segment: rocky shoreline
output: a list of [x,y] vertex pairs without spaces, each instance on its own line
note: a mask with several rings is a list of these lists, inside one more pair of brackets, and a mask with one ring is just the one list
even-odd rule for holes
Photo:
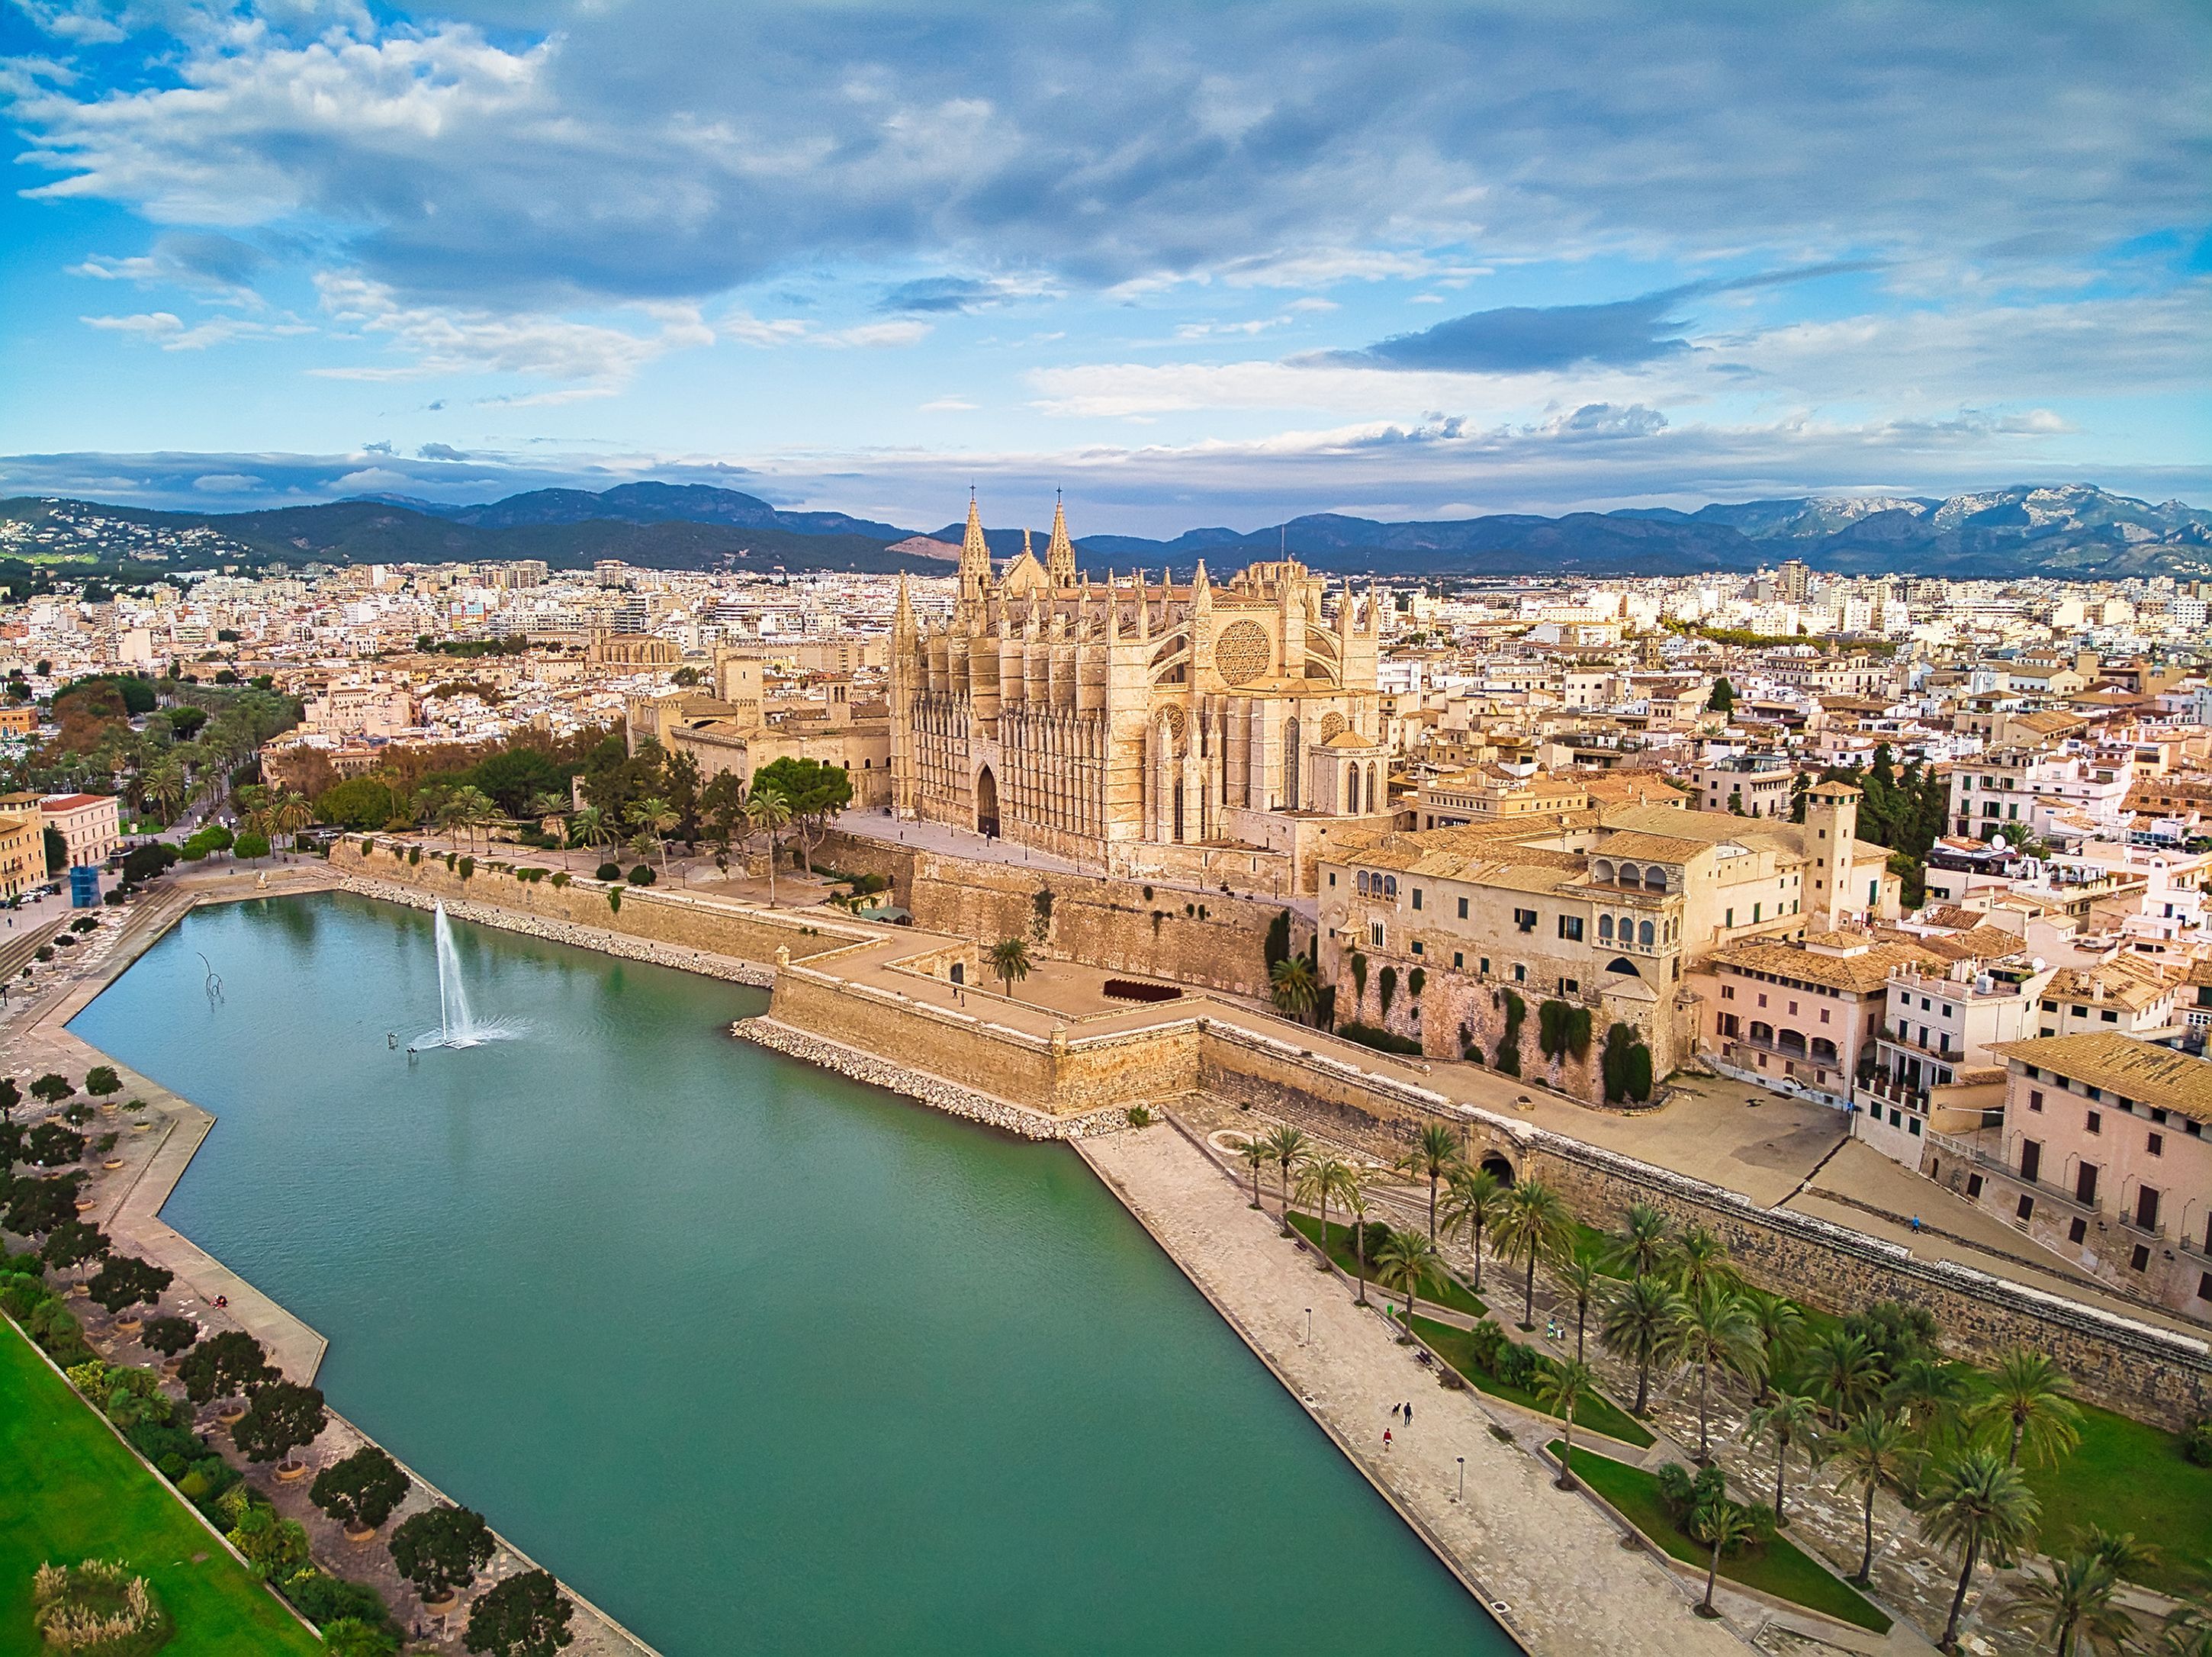
[[1059,1118],[1024,1108],[891,1063],[863,1051],[797,1030],[765,1016],[739,1020],[732,1027],[733,1034],[813,1065],[905,1097],[949,1115],[981,1123],[1029,1139],[1042,1141],[1094,1137],[1128,1127],[1127,1109],[1117,1106],[1078,1117]]

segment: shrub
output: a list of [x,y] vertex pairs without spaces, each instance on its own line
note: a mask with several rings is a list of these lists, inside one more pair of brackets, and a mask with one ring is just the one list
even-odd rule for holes
[[1398,973],[1395,965],[1386,964],[1378,977],[1378,1002],[1380,1017],[1386,1021],[1398,984]]
[[611,911],[619,914],[623,892],[622,887],[618,885],[611,887],[606,894]]
[[1419,1055],[1423,1050],[1419,1040],[1354,1020],[1338,1026],[1335,1033],[1346,1039],[1382,1051],[1408,1055]]
[[621,880],[623,872],[618,863],[611,861],[602,862],[596,870],[595,878],[604,882],[613,882]]
[[255,860],[269,856],[271,849],[268,838],[258,831],[249,830],[238,836],[234,844],[235,856],[244,860]]
[[459,859],[455,868],[459,878],[465,881],[471,878],[476,868],[476,862],[473,856],[463,856]]
[[399,1636],[391,1629],[366,1620],[349,1617],[333,1620],[321,1629],[328,1657],[394,1657],[400,1648]]
[[48,1563],[37,1569],[33,1586],[33,1624],[50,1649],[96,1654],[98,1657],[142,1657],[158,1649],[167,1640],[174,1627],[145,1578],[131,1575],[122,1563],[94,1559],[66,1568]]
[[420,865],[422,853],[420,845],[410,847],[408,856],[408,861],[410,867]]
[[375,843],[374,838],[365,836],[361,842],[361,853],[365,858],[374,851]]
[[285,1596],[309,1621],[322,1628],[339,1620],[356,1620],[383,1627],[388,1621],[388,1611],[380,1594],[372,1587],[316,1571],[296,1573],[283,1585]]
[[280,1518],[271,1508],[250,1506],[228,1538],[264,1579],[287,1579],[312,1563],[307,1532],[298,1522]]
[[1407,974],[1407,987],[1409,996],[1418,1002],[1425,989],[1426,977],[1425,967],[1416,966]]
[[[81,934],[94,930],[100,924],[95,917],[89,916],[81,916],[73,919],[70,924],[70,930]],[[107,1067],[95,1067],[112,1076],[113,1071]],[[88,1090],[96,1092],[101,1090],[91,1087],[88,1075]],[[115,1087],[106,1090],[111,1092],[119,1089],[120,1084],[118,1081]]]
[[2212,1466],[2212,1416],[2207,1416],[2196,1422],[2183,1435],[2183,1447],[2185,1456],[2191,1463],[2202,1466]]
[[1127,1119],[1129,1125],[1134,1128],[1143,1128],[1151,1125],[1153,1120],[1152,1114],[1146,1106],[1140,1104],[1130,1106],[1127,1112]]
[[641,862],[630,869],[626,878],[630,885],[639,886],[649,886],[654,883],[657,875],[650,866]]
[[557,888],[567,887],[571,882],[571,875],[567,870],[555,871],[551,875],[550,884]]

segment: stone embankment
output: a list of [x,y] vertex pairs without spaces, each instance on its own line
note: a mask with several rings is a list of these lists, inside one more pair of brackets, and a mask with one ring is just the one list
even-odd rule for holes
[[1077,1117],[1058,1117],[1030,1110],[763,1017],[738,1020],[732,1026],[733,1034],[816,1066],[906,1097],[946,1114],[977,1122],[1035,1141],[1093,1137],[1129,1126],[1127,1109],[1120,1106]]
[[[451,899],[445,903],[450,917],[540,939],[587,948],[619,959],[665,966],[762,989],[772,985],[775,969],[763,964],[656,942],[465,899]],[[341,888],[354,894],[428,911],[439,901],[438,895],[414,886],[349,874],[341,883]]]

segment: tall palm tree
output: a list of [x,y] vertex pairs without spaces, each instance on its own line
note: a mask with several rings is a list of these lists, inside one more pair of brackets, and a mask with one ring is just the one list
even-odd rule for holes
[[1321,1241],[1317,1270],[1326,1272],[1332,1269],[1328,1250],[1328,1216],[1330,1202],[1341,1191],[1344,1176],[1350,1171],[1347,1163],[1325,1150],[1308,1154],[1301,1161],[1296,1193],[1300,1203],[1313,1204],[1318,1212]]
[[1464,1228],[1470,1236],[1474,1262],[1474,1288],[1479,1295],[1481,1290],[1485,1233],[1500,1213],[1509,1188],[1494,1173],[1462,1163],[1454,1167],[1446,1176],[1447,1186],[1440,1221],[1447,1234]]
[[769,848],[769,862],[771,908],[776,906],[775,871],[781,832],[791,821],[793,813],[789,799],[773,788],[754,787],[745,799],[745,813],[754,831],[766,834]]
[[1986,1375],[1987,1395],[1968,1412],[1974,1429],[2008,1439],[2007,1465],[2017,1466],[2024,1446],[2040,1461],[2054,1461],[2079,1445],[2081,1411],[2072,1399],[2072,1380],[2047,1355],[2023,1346],[2007,1350]]
[[276,791],[265,809],[270,829],[283,836],[295,850],[297,833],[313,820],[313,807],[303,794],[287,789]]
[[1710,1398],[1712,1371],[1717,1368],[1749,1376],[1756,1374],[1763,1359],[1754,1321],[1741,1295],[1719,1284],[1709,1282],[1682,1303],[1669,1337],[1668,1349],[1675,1357],[1695,1367],[1698,1374],[1699,1465],[1710,1465]]
[[1367,1218],[1371,1205],[1368,1171],[1361,1165],[1346,1162],[1340,1190],[1340,1198],[1352,1217],[1358,1285],[1354,1303],[1364,1307],[1368,1303],[1365,1293],[1368,1264],[1365,1252]]
[[1553,1276],[1565,1298],[1575,1307],[1576,1340],[1576,1359],[1578,1363],[1585,1359],[1585,1332],[1588,1315],[1606,1280],[1595,1258],[1585,1250],[1571,1249],[1555,1266]]
[[1985,1548],[2007,1555],[2015,1554],[2033,1543],[2039,1508],[2016,1467],[1999,1459],[1992,1451],[1976,1447],[1939,1466],[1923,1487],[1918,1527],[1923,1538],[1959,1557],[1961,1567],[1939,1649],[1954,1653],[1960,1619],[1972,1575]]
[[143,777],[144,796],[154,802],[166,824],[173,821],[189,796],[189,788],[183,766],[173,757],[164,757],[152,766]]
[[985,953],[992,974],[1001,981],[1006,996],[1012,998],[1015,984],[1025,978],[1033,967],[1026,941],[1018,936],[1011,936],[1000,940]]
[[1644,1276],[1617,1289],[1601,1311],[1599,1339],[1607,1350],[1637,1365],[1638,1386],[1632,1412],[1640,1418],[1647,1412],[1650,1367],[1665,1351],[1685,1304],[1678,1292],[1656,1276]]
[[2011,1618],[2037,1628],[2043,1637],[2051,1640],[2055,1657],[2074,1657],[2078,1640],[2087,1649],[2120,1652],[2133,1642],[2134,1624],[2125,1611],[2114,1603],[2118,1581],[2108,1563],[2093,1550],[2084,1549],[2050,1562],[2049,1575],[2030,1574],[2012,1589]]
[[1796,1351],[1805,1337],[1806,1321],[1802,1309],[1795,1302],[1779,1295],[1750,1288],[1746,1293],[1758,1330],[1765,1361],[1755,1403],[1765,1404],[1771,1389],[1771,1379],[1778,1368]]
[[569,821],[569,838],[572,842],[601,850],[611,842],[607,815],[599,806],[587,805],[576,812]]
[[1428,1237],[1432,1245],[1436,1240],[1437,1218],[1437,1197],[1439,1181],[1462,1160],[1459,1136],[1445,1124],[1433,1122],[1424,1124],[1413,1147],[1400,1158],[1396,1167],[1413,1179],[1426,1178],[1428,1187]]
[[631,823],[641,835],[648,836],[659,849],[663,874],[667,873],[667,837],[681,822],[681,817],[668,800],[658,795],[647,795],[638,800],[631,807],[628,814]]
[[1319,1001],[1320,984],[1312,965],[1303,956],[1292,955],[1275,962],[1270,970],[1271,996],[1275,1008],[1302,1024],[1311,1016]]
[[1431,1241],[1419,1232],[1394,1228],[1376,1254],[1377,1278],[1388,1288],[1402,1290],[1407,1295],[1405,1331],[1401,1340],[1411,1340],[1419,1290],[1441,1276],[1442,1262]]
[[1749,1510],[1720,1495],[1700,1507],[1692,1519],[1693,1534],[1709,1545],[1709,1568],[1704,1598],[1696,1610],[1698,1615],[1711,1619],[1721,1615],[1713,1604],[1718,1561],[1722,1555],[1753,1534],[1753,1522]]
[[1571,1489],[1577,1483],[1571,1470],[1572,1435],[1577,1411],[1586,1406],[1598,1395],[1594,1375],[1587,1365],[1578,1360],[1550,1363],[1538,1372],[1533,1389],[1536,1400],[1564,1422],[1561,1472],[1555,1483],[1560,1489]]
[[1524,1315],[1520,1325],[1524,1331],[1533,1327],[1533,1278],[1537,1262],[1563,1254],[1575,1238],[1573,1218],[1556,1191],[1538,1178],[1522,1179],[1508,1192],[1496,1227],[1502,1254],[1510,1261],[1518,1256],[1525,1261]]
[[1629,1271],[1632,1279],[1639,1280],[1662,1266],[1672,1252],[1673,1224],[1664,1212],[1651,1205],[1638,1203],[1627,1209],[1622,1228],[1608,1240],[1612,1261],[1620,1268]]
[[1272,1152],[1265,1138],[1249,1134],[1237,1148],[1237,1154],[1246,1164],[1251,1173],[1253,1184],[1253,1199],[1249,1206],[1256,1210],[1261,1207],[1259,1180],[1261,1169],[1272,1160]]
[[1884,1381],[1880,1359],[1863,1336],[1835,1327],[1807,1344],[1803,1353],[1802,1379],[1826,1406],[1832,1422],[1840,1422],[1856,1415],[1880,1398]]
[[2094,1523],[2077,1529],[2075,1536],[2080,1549],[2102,1560],[2118,1579],[2139,1579],[2145,1568],[2155,1563],[2160,1550],[2154,1544],[2138,1542],[2132,1532],[2112,1532]]
[[2182,1602],[2166,1617],[2161,1628],[2155,1657],[2212,1657],[2212,1606],[2199,1599]]
[[1787,1465],[1792,1447],[1801,1447],[1816,1465],[1822,1454],[1817,1433],[1818,1409],[1815,1400],[1807,1396],[1785,1392],[1775,1394],[1771,1402],[1754,1409],[1745,1421],[1746,1438],[1771,1440],[1777,1451],[1774,1511],[1778,1527],[1787,1524],[1785,1501]]
[[1835,1455],[1843,1470],[1843,1483],[1862,1490],[1864,1545],[1861,1565],[1852,1581],[1863,1587],[1869,1583],[1875,1549],[1875,1508],[1876,1494],[1881,1488],[1901,1489],[1918,1459],[1910,1428],[1902,1417],[1886,1410],[1868,1409],[1836,1441]]
[[1900,1365],[1884,1392],[1884,1404],[1904,1417],[1924,1450],[1951,1437],[1962,1427],[1966,1410],[1975,1400],[1975,1387],[1961,1370],[1936,1357],[1911,1358]]
[[1310,1148],[1311,1142],[1303,1131],[1287,1124],[1279,1124],[1264,1137],[1270,1158],[1279,1165],[1282,1196],[1279,1234],[1286,1237],[1291,1234],[1290,1215],[1290,1169]]
[[1668,1256],[1669,1270],[1684,1294],[1692,1296],[1710,1284],[1732,1284],[1735,1275],[1730,1266],[1726,1246],[1711,1231],[1699,1226],[1686,1229],[1676,1238]]

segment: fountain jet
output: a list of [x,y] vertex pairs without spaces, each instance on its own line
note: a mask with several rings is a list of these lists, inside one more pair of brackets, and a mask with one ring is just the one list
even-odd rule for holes
[[410,1052],[434,1047],[466,1048],[507,1037],[512,1032],[497,1024],[479,1024],[473,1015],[462,978],[453,930],[441,899],[434,906],[434,938],[440,985],[441,1023],[440,1032],[426,1033],[410,1045]]

